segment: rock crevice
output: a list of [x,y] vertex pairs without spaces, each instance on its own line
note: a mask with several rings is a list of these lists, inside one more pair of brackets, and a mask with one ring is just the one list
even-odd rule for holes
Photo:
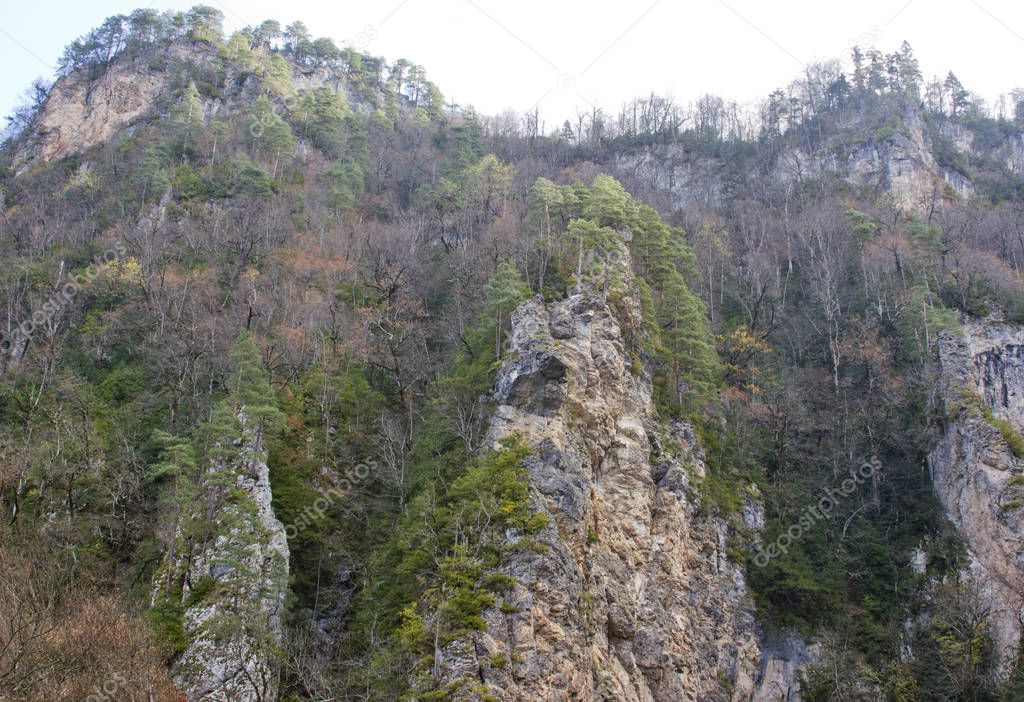
[[687,425],[663,423],[653,403],[650,378],[638,369],[623,330],[640,328],[640,308],[628,295],[613,307],[596,291],[586,290],[549,305],[538,296],[521,304],[513,316],[510,350],[497,376],[493,392],[496,407],[487,439],[491,445],[516,432],[534,449],[527,465],[534,505],[548,516],[548,525],[538,536],[542,550],[516,555],[508,572],[517,582],[500,606],[486,613],[487,630],[453,665],[451,676],[486,681],[490,694],[502,700],[746,700],[754,696],[761,655],[758,630],[742,567],[725,558],[729,527],[722,518],[702,514],[691,481],[703,473],[703,457]]
[[949,517],[965,540],[969,551],[970,571],[991,610],[992,633],[1004,658],[1016,652],[1024,619],[1024,462],[1010,449],[1007,434],[1024,432],[1024,327],[1004,323],[996,319],[976,320],[965,320],[962,333],[944,332],[939,342],[940,398],[945,408],[946,421],[943,433],[928,458],[934,488]]

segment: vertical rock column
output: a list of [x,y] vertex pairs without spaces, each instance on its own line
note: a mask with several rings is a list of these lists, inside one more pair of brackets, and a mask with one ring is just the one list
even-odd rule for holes
[[971,561],[970,570],[990,608],[993,634],[1004,658],[1016,652],[1024,618],[1024,462],[1011,451],[1007,437],[1024,431],[1024,327],[989,319],[965,321],[962,333],[946,332],[939,341],[940,391],[948,419],[943,434],[928,460],[934,488],[947,513],[967,544]]
[[177,530],[173,562],[167,562],[155,578],[154,599],[169,598],[181,604],[183,631],[187,644],[173,665],[174,680],[185,692],[189,701],[271,702],[277,698],[279,671],[278,663],[283,632],[282,620],[288,584],[289,552],[284,527],[274,514],[266,453],[258,432],[240,411],[241,434],[230,459],[214,463],[207,469],[207,478],[221,488],[221,497],[206,512],[186,516]]
[[[640,329],[640,309],[630,294],[613,304],[592,288],[547,306],[540,297],[526,301],[515,311],[509,352],[497,375],[493,396],[497,404],[488,439],[494,443],[515,432],[535,451],[526,463],[534,506],[548,515],[548,525],[537,537],[544,548],[515,556],[508,572],[517,582],[501,604],[485,614],[487,629],[478,640],[447,650],[450,676],[485,683],[492,697],[503,700],[603,700],[644,701],[749,699],[760,659],[758,633],[742,567],[726,559],[728,527],[722,518],[702,515],[690,480],[703,474],[703,455],[685,426],[665,425],[653,404],[651,383],[623,329]],[[613,264],[624,278],[624,289],[633,289],[625,247]]]

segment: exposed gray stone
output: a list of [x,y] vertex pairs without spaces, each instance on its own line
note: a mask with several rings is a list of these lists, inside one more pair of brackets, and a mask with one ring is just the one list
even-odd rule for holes
[[989,601],[993,634],[1004,657],[1017,650],[1024,613],[1024,507],[1023,462],[1011,452],[1001,432],[983,415],[982,407],[994,418],[1004,420],[1019,432],[1024,430],[1024,327],[1008,324],[993,318],[984,320],[968,319],[963,325],[963,333],[945,332],[939,340],[939,396],[949,417],[942,436],[927,458],[935,490],[946,511],[969,547],[970,570],[982,596]]

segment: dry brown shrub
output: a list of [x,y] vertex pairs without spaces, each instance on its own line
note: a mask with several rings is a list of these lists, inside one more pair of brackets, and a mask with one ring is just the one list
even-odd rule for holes
[[182,702],[184,697],[172,684],[159,652],[138,615],[122,597],[115,593],[68,590],[58,576],[40,560],[32,560],[10,548],[0,545],[0,702],[51,702],[67,700],[95,702],[114,700],[121,702]]

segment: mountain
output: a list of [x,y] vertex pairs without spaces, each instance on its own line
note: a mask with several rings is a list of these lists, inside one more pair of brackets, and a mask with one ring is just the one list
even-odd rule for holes
[[111,18],[67,47],[56,82],[14,114],[0,156],[0,288],[5,312],[0,337],[0,700],[805,700],[1018,700],[1024,690],[1021,644],[1024,513],[1024,106],[994,115],[954,77],[925,81],[908,44],[891,54],[855,49],[853,72],[824,61],[750,111],[712,95],[685,106],[652,94],[608,115],[598,109],[547,134],[536,115],[490,117],[447,104],[422,67],[404,59],[390,63],[271,20],[225,37],[218,10],[200,5],[183,14],[144,10]]

